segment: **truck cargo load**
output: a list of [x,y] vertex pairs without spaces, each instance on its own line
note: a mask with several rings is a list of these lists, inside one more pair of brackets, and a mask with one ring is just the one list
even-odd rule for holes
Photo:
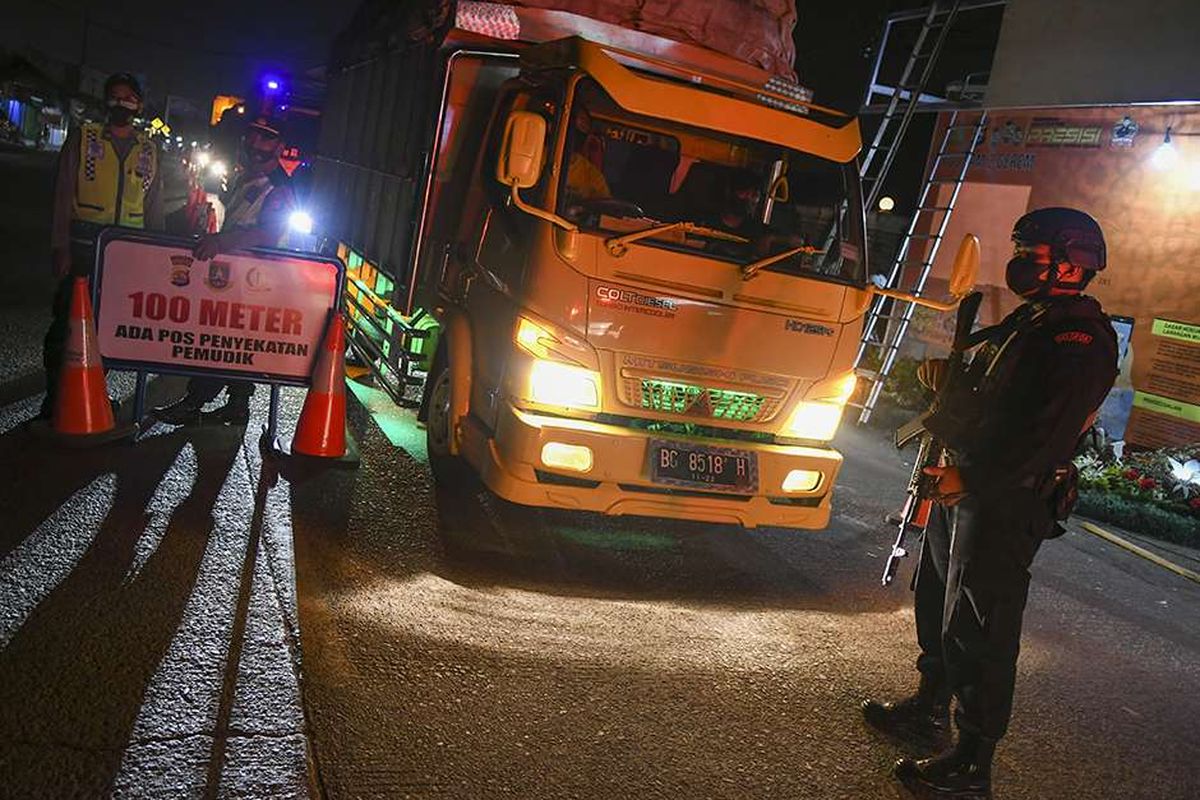
[[795,49],[792,35],[797,16],[793,0],[707,0],[698,3],[675,0],[531,0],[492,2],[455,2],[451,0],[399,3],[392,0],[373,0],[362,5],[351,24],[339,39],[337,61],[342,64],[380,48],[394,47],[402,41],[415,42],[434,39],[452,24],[502,39],[536,40],[536,35],[520,31],[521,16],[508,6],[566,13],[633,31],[640,31],[677,42],[694,44],[726,55],[780,77],[794,82]]

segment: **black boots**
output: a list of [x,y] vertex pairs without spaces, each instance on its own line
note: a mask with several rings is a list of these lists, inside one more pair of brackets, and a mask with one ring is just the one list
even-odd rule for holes
[[865,720],[871,727],[922,754],[937,753],[950,745],[949,693],[923,676],[916,694],[899,701],[886,702],[869,699],[862,702],[862,712]]
[[902,758],[897,762],[894,772],[896,777],[905,788],[920,800],[991,800],[990,774],[995,742],[962,731],[958,741],[953,748],[935,757],[918,761]]
[[186,394],[181,400],[153,410],[152,414],[158,421],[172,425],[246,425],[249,420],[249,397],[233,396],[222,406],[208,412],[201,412],[207,401],[198,399]]
[[201,415],[202,424],[244,426],[249,422],[249,399],[244,397],[232,397],[223,406]]
[[190,395],[185,395],[184,397],[170,404],[152,410],[151,415],[158,421],[172,425],[184,425],[199,424],[201,416],[201,410],[206,401],[196,399]]

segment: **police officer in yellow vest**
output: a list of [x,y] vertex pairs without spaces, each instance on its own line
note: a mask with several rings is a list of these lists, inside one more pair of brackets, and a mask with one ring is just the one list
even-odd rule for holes
[[[296,205],[289,177],[280,164],[284,143],[281,120],[261,114],[248,125],[239,154],[239,172],[223,201],[225,213],[220,232],[201,238],[194,251],[195,259],[205,261],[223,253],[257,247],[278,247],[286,234],[289,218]],[[154,416],[162,422],[179,425],[200,422],[220,424],[245,425],[249,416],[249,400],[255,385],[248,381],[226,381],[209,378],[194,378],[189,381],[187,395],[174,403],[154,410]],[[215,410],[201,414],[203,406],[217,397],[224,386],[229,402]]]
[[110,75],[105,84],[106,123],[89,123],[70,133],[60,152],[56,184],[51,243],[53,273],[60,280],[53,304],[53,321],[45,337],[43,354],[47,391],[40,415],[48,418],[53,406],[68,328],[72,280],[77,276],[90,276],[93,267],[95,238],[100,227],[112,225],[162,230],[161,179],[156,146],[131,124],[142,108],[142,91],[136,77],[126,73]]

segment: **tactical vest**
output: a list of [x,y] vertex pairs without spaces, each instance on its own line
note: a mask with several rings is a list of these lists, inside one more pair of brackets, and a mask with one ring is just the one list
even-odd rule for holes
[[1032,336],[1039,335],[1040,329],[1070,319],[1083,324],[1094,324],[1097,332],[1109,340],[1115,359],[1116,335],[1107,317],[1101,312],[1096,316],[1071,314],[1068,309],[1049,301],[1039,301],[1024,304],[998,325],[978,331],[971,337],[973,341],[980,341],[969,365],[965,367],[961,378],[947,396],[939,398],[933,414],[926,424],[927,428],[953,450],[966,449],[985,423],[984,417],[992,404],[994,395],[1004,391],[1014,364],[1019,362],[1021,352]]
[[258,226],[261,212],[267,198],[276,187],[268,174],[253,179],[244,181],[235,187],[226,204],[226,210],[222,230],[250,229]]
[[123,161],[119,159],[109,135],[101,124],[89,123],[81,129],[79,161],[73,210],[73,220],[98,224],[114,224],[127,227],[145,228],[145,198],[158,170],[156,148],[142,132],[134,133],[134,140]]

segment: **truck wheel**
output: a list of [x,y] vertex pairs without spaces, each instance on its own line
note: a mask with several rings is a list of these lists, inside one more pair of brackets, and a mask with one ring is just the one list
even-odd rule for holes
[[460,476],[465,470],[465,465],[459,457],[451,453],[450,444],[452,434],[450,406],[451,400],[451,378],[449,365],[439,358],[438,370],[433,381],[428,401],[426,423],[426,444],[431,467],[435,475],[438,479],[454,476]]

